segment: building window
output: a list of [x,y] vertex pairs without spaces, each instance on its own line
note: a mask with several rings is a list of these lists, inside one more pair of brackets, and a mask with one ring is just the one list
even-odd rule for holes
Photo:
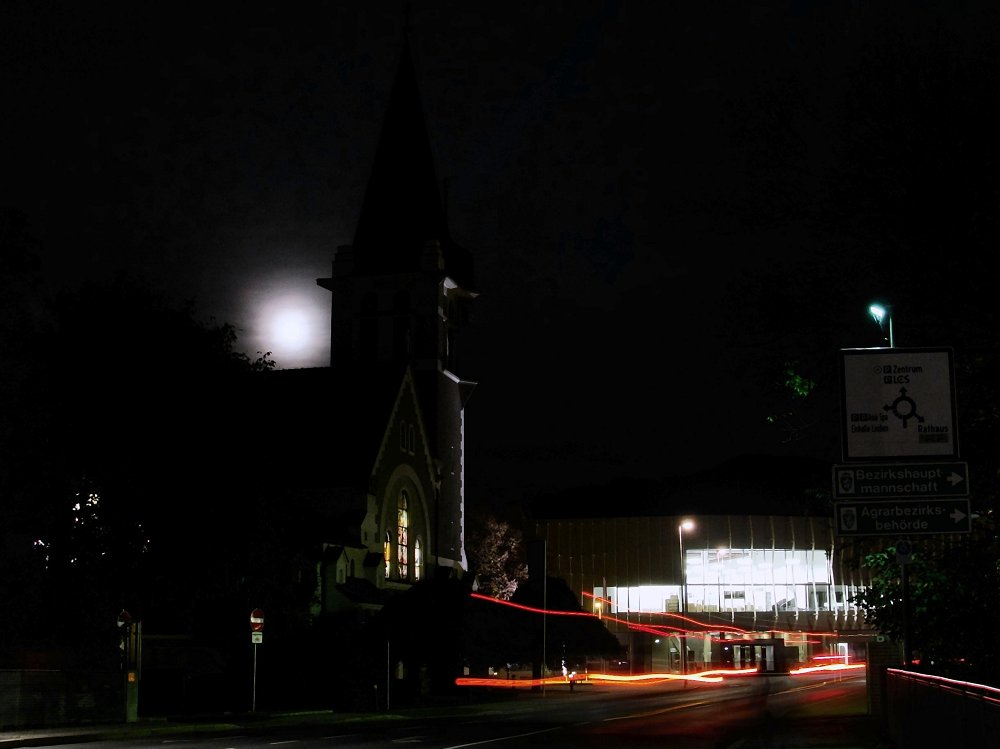
[[401,452],[412,456],[415,455],[416,438],[415,425],[401,419],[399,423],[400,447]]
[[408,493],[404,490],[400,492],[398,504],[397,523],[397,556],[398,572],[400,579],[407,579],[409,571],[408,516]]
[[392,545],[391,534],[387,531],[385,536],[384,545],[384,576],[387,580],[390,577],[391,569]]
[[414,580],[419,581],[422,576],[422,570],[423,564],[421,543],[419,538],[416,538],[414,545]]
[[843,607],[844,593],[836,589],[831,574],[826,550],[821,549],[685,549],[685,563],[686,583],[594,588],[594,596],[604,598],[611,612],[674,613],[681,611],[681,601],[685,602],[683,610],[689,613],[815,611],[830,611],[834,600]]

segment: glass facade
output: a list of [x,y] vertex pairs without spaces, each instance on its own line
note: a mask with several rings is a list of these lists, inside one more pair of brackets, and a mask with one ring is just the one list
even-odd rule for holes
[[[839,597],[835,595],[830,561],[825,550],[759,549],[698,549],[685,551],[685,571],[688,582],[686,612],[829,611]],[[594,598],[609,603],[608,613],[679,613],[682,609],[683,585],[649,585],[595,588]]]
[[[564,578],[578,594],[582,603],[596,614],[609,617],[605,624],[617,634],[648,623],[658,625],[672,614],[683,613],[705,625],[728,624],[760,632],[783,629],[868,631],[862,613],[852,601],[852,595],[867,585],[866,572],[858,563],[866,548],[859,543],[839,544],[829,518],[782,516],[692,516],[555,519],[537,524],[538,536],[545,539],[548,574]],[[679,528],[690,520],[691,528],[679,534]]]
[[829,611],[831,602],[832,572],[827,553],[821,549],[706,549],[686,551],[687,612]]

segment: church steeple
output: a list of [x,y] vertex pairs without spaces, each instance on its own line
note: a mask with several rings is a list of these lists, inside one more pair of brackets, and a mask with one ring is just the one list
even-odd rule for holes
[[455,372],[458,331],[467,323],[469,304],[475,295],[471,254],[451,238],[420,91],[409,31],[404,32],[398,63],[352,245],[337,248],[331,278],[317,279],[319,285],[333,292],[331,336],[331,365],[350,363],[412,365],[418,369]]
[[353,242],[353,272],[362,275],[407,272],[427,269],[428,243],[437,243],[441,253],[440,270],[468,290],[472,284],[472,267],[468,252],[454,243],[449,234],[441,186],[437,173],[420,93],[409,33],[404,33],[403,44]]
[[[475,383],[461,378],[458,352],[476,292],[472,289],[472,256],[451,239],[420,94],[410,39],[406,32],[353,242],[337,249],[332,276],[316,282],[332,292],[331,321],[331,369],[355,373],[363,383],[395,378],[396,387],[387,393],[396,402],[400,381],[409,384],[415,399],[411,423],[422,425],[434,472],[421,488],[414,483],[412,499],[422,501],[429,561],[433,554],[438,569],[467,569],[464,550],[464,407]],[[397,488],[418,473],[409,450],[415,443],[409,436],[400,443],[395,437],[382,445],[409,445],[399,458],[408,464],[407,470],[392,468],[392,461],[377,463],[370,486],[371,499],[379,509],[378,539],[386,539],[387,548],[397,548],[397,530],[392,524],[399,506]],[[393,406],[394,419],[402,418]]]

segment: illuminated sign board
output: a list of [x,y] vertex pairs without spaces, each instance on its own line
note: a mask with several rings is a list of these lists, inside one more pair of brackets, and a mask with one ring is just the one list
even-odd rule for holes
[[950,348],[841,349],[842,405],[842,446],[844,460],[911,458],[958,458],[958,446],[952,353]]
[[883,536],[958,533],[968,533],[971,528],[970,506],[968,498],[935,498],[929,499],[859,502],[838,502],[835,506],[835,518],[838,535],[845,536],[878,535]]
[[835,465],[833,469],[833,495],[835,499],[854,499],[939,497],[943,496],[958,497],[969,496],[968,464],[964,462],[927,462],[923,463],[845,464]]

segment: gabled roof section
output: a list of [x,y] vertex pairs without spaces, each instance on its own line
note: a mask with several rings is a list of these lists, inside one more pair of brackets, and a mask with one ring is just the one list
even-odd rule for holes
[[426,425],[421,400],[418,394],[412,371],[408,366],[399,387],[396,399],[388,419],[384,422],[386,425],[376,462],[376,469],[383,459],[388,443],[390,434],[397,421],[397,413],[402,404],[404,397],[408,396],[413,401],[418,423],[419,435],[419,442],[423,447],[426,468],[430,477],[435,475],[431,452],[433,448]]
[[402,50],[354,238],[355,258],[354,272],[360,276],[420,271],[425,242],[437,241],[441,244],[444,260],[443,275],[449,276],[465,290],[473,290],[471,254],[450,238],[443,201],[421,98],[409,36],[405,34]]

